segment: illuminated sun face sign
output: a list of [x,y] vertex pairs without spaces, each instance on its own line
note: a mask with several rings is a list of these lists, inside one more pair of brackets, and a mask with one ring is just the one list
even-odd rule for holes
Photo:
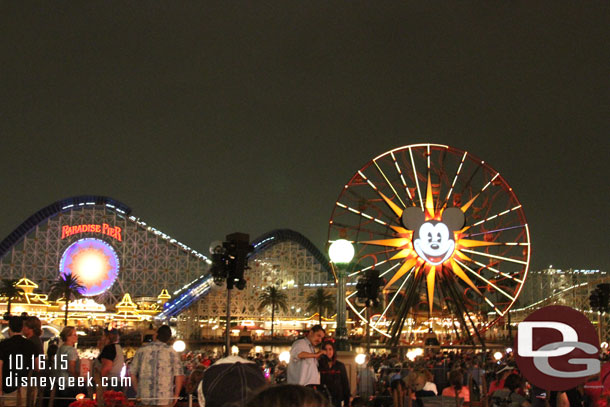
[[426,220],[424,212],[419,208],[416,207],[406,208],[402,215],[403,225],[408,229],[413,231],[413,247],[418,256],[427,263],[431,265],[440,265],[449,259],[453,255],[455,248],[454,232],[459,230],[463,227],[465,219],[464,214],[459,208],[448,208],[443,211],[441,221],[435,220]]
[[88,296],[93,296],[101,294],[111,287],[118,275],[119,267],[119,261],[116,253],[112,246],[102,240],[91,238],[85,238],[77,241],[68,247],[63,254],[60,263],[60,274],[63,275],[70,273],[77,278],[85,288],[83,295]]

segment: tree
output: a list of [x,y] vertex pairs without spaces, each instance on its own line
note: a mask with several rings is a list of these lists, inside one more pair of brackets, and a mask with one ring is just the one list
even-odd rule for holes
[[307,310],[313,312],[317,312],[319,315],[319,323],[322,324],[322,314],[325,314],[334,309],[335,305],[335,298],[332,294],[327,292],[322,288],[317,288],[316,291],[307,297]]
[[0,286],[0,296],[7,297],[7,314],[10,315],[11,311],[12,301],[19,298],[19,297],[24,295],[26,293],[22,289],[16,286],[19,280],[15,279],[2,279],[2,286]]
[[287,301],[288,299],[286,294],[282,292],[276,286],[270,286],[265,288],[259,296],[259,311],[271,306],[272,315],[271,317],[272,321],[271,330],[271,336],[273,339],[274,333],[274,325],[275,311],[280,309],[284,312],[288,312],[288,308]]
[[57,280],[51,284],[49,295],[49,299],[52,301],[56,301],[62,298],[65,302],[65,307],[64,326],[67,326],[68,318],[68,303],[72,300],[83,298],[82,290],[83,292],[85,288],[80,282],[77,277],[73,276],[72,273],[67,273],[59,276]]

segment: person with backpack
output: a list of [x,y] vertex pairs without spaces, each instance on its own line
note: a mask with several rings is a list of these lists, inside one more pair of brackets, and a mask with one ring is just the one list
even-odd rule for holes
[[506,378],[504,382],[504,388],[496,390],[491,396],[491,407],[531,407],[531,405],[527,399],[522,395],[518,393],[518,389],[522,388],[523,384],[523,380],[519,374],[511,373]]

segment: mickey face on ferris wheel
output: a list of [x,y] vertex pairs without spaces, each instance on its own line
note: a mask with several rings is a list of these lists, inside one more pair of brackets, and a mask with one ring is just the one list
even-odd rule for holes
[[435,220],[425,220],[424,212],[418,207],[411,207],[404,210],[402,217],[403,225],[408,229],[413,231],[413,248],[421,259],[432,265],[440,265],[449,259],[454,252],[455,248],[454,232],[459,230],[464,226],[465,220],[464,213],[458,208],[448,208],[443,211],[441,221]]

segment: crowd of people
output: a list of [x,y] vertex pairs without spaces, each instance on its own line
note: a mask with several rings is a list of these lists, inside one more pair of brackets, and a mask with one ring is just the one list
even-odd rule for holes
[[[248,349],[237,356],[224,357],[207,351],[178,354],[171,346],[172,332],[167,325],[160,326],[137,351],[131,361],[126,361],[117,330],[107,329],[98,344],[99,353],[89,370],[83,370],[76,348],[78,337],[75,327],[67,326],[60,332],[60,342],[51,341],[43,354],[40,321],[35,317],[11,317],[9,321],[9,338],[0,343],[0,399],[5,406],[70,406],[79,393],[91,394],[92,389],[115,390],[145,406],[173,406],[191,396],[191,400],[203,407],[315,406],[332,407],[422,407],[435,404],[439,398],[447,398],[459,403],[492,407],[596,407],[604,384],[610,384],[610,370],[608,364],[603,365],[601,376],[573,389],[563,392],[549,392],[529,385],[517,368],[511,351],[498,360],[489,352],[462,351],[458,352],[431,352],[410,360],[393,353],[372,353],[365,364],[358,368],[356,392],[352,391],[346,367],[337,357],[337,350],[333,338],[327,338],[323,327],[317,324],[291,346],[289,363],[281,362],[274,353],[250,355]],[[92,377],[91,381],[77,380],[85,375]]]
[[402,360],[395,354],[372,354],[367,365],[360,370],[358,377],[358,395],[366,401],[365,405],[380,407],[390,406],[399,407],[408,406],[419,407],[431,402],[433,406],[438,400],[438,396],[456,399],[461,403],[494,407],[591,407],[600,406],[600,397],[605,385],[606,391],[610,386],[610,363],[603,364],[601,374],[590,378],[585,383],[567,391],[548,391],[532,385],[524,378],[517,366],[512,351],[508,350],[499,358],[489,351],[485,352],[471,350],[431,353],[410,360]]

